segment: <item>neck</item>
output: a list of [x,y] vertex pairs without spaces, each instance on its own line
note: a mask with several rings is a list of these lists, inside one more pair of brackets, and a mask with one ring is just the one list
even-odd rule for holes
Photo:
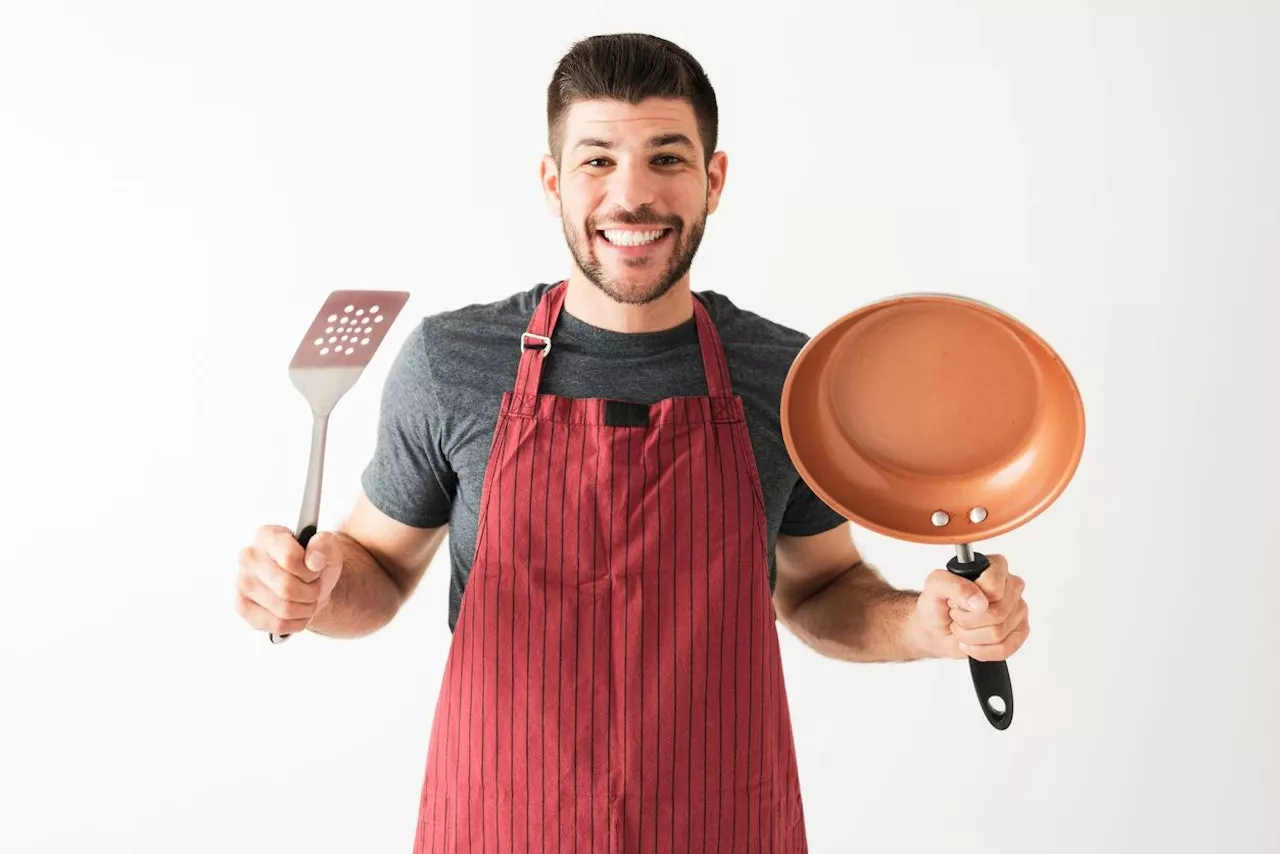
[[689,320],[694,315],[689,277],[685,276],[658,300],[645,304],[628,304],[615,301],[588,280],[576,268],[569,278],[563,307],[569,314],[590,325],[616,332],[631,333],[658,332],[673,328]]

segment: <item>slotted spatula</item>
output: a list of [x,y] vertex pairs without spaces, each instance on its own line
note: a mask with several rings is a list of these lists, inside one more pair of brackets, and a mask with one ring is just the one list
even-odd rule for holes
[[[289,377],[310,405],[314,417],[308,473],[295,536],[304,549],[317,530],[328,420],[336,404],[354,385],[386,336],[388,330],[410,296],[407,292],[362,290],[338,290],[330,294],[301,341],[289,366]],[[292,635],[271,635],[271,643],[281,643]]]

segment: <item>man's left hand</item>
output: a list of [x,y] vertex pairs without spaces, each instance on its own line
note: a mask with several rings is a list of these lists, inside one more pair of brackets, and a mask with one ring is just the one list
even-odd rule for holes
[[988,555],[990,565],[974,583],[943,569],[936,570],[928,576],[912,616],[912,629],[928,656],[947,658],[970,658],[986,661],[1006,660],[1023,646],[1029,635],[1028,607],[1022,596],[1025,585],[1023,578],[1009,573],[1007,561],[1002,555]]

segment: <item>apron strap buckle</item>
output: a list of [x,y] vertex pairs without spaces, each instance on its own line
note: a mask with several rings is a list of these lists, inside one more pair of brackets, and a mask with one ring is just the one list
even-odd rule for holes
[[[549,337],[535,334],[530,332],[524,332],[521,337],[521,352],[531,349],[538,349],[541,357],[545,358],[551,348],[551,340]],[[540,342],[541,347],[532,347],[527,343],[529,339]]]

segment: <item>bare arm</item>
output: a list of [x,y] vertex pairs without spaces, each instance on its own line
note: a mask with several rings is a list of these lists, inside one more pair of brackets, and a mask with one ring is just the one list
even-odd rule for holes
[[872,567],[863,562],[852,540],[848,525],[810,537],[778,537],[775,603],[778,617],[801,641],[826,657],[857,662],[909,661],[936,656],[913,617],[920,593],[892,588]]
[[407,526],[385,515],[361,492],[351,513],[336,531],[318,534],[307,549],[323,549],[326,555],[335,547],[341,551],[342,570],[326,602],[307,625],[309,631],[331,637],[352,638],[367,635],[387,625],[407,600],[423,577],[447,531],[447,526],[428,529]]

